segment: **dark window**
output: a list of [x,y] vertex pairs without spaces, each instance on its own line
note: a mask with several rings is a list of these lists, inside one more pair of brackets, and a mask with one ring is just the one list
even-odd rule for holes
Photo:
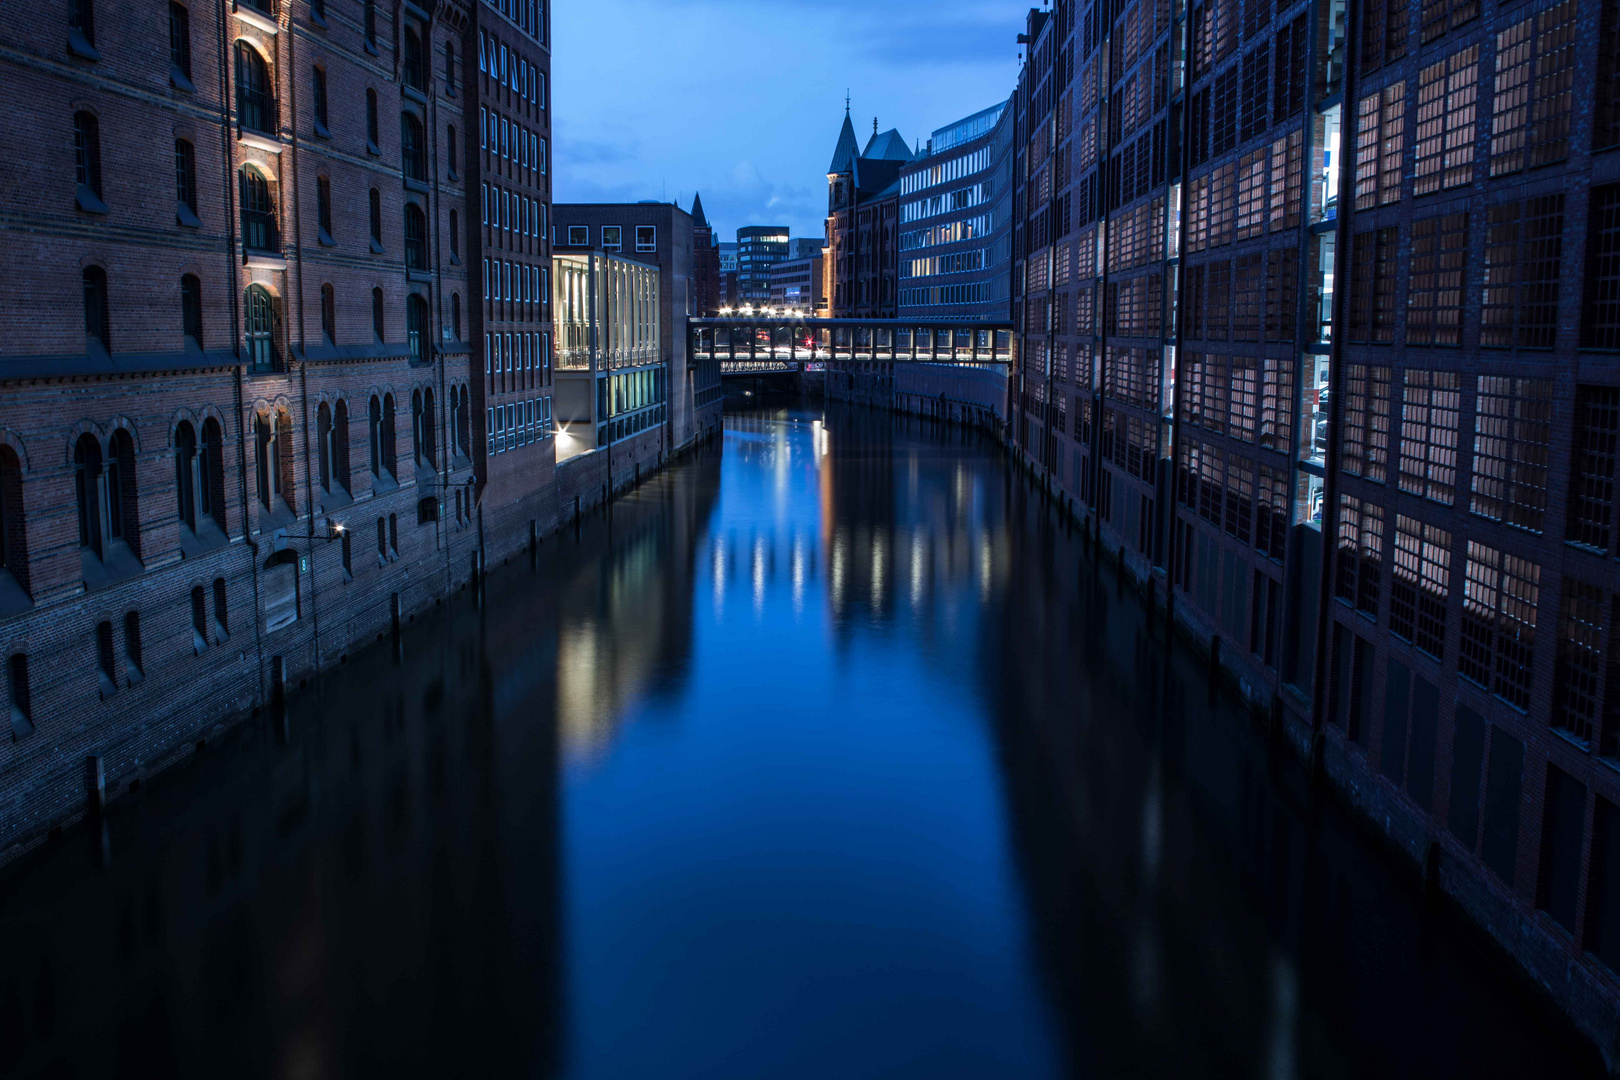
[[365,40],[374,53],[377,33],[375,0],[364,0],[363,23]]
[[98,678],[101,697],[104,699],[113,695],[117,689],[115,644],[112,624],[107,621],[97,622],[95,630],[95,640]]
[[191,75],[191,62],[189,12],[185,6],[171,1],[169,5],[169,28],[171,64],[174,72],[189,83]]
[[1620,350],[1620,184],[1592,188],[1590,195],[1583,309],[1582,345],[1591,348]]
[[1351,342],[1392,343],[1394,330],[1395,306],[1397,228],[1385,228],[1355,234],[1352,252],[1350,307],[1348,333]]
[[458,148],[456,130],[455,126],[451,125],[447,127],[446,142],[448,161],[448,170],[453,178],[458,171]]
[[388,517],[388,531],[389,545],[392,551],[397,555],[399,548],[397,522],[397,515],[391,513]]
[[[1614,756],[1618,737],[1612,718],[1620,702],[1610,700],[1605,708],[1605,685],[1620,656],[1613,655],[1620,636],[1612,634],[1605,648],[1605,628],[1611,625],[1611,603],[1603,590],[1566,574],[1557,630],[1557,659],[1553,723],[1605,756]],[[1611,722],[1605,722],[1605,711],[1610,714]]]
[[321,287],[321,318],[323,335],[329,343],[335,343],[336,334],[335,313],[335,291],[331,283],[323,283]]
[[444,55],[445,63],[444,67],[446,88],[449,92],[454,93],[457,87],[456,62],[455,48],[453,41],[446,41],[444,45]]
[[1614,971],[1620,972],[1620,808],[1600,797],[1596,800],[1586,913],[1585,946]]
[[243,242],[249,251],[279,252],[279,237],[273,196],[268,180],[255,169],[247,168],[240,173]]
[[395,414],[395,401],[392,394],[384,394],[381,427],[381,445],[383,466],[390,476],[398,476],[396,450],[397,444]]
[[372,89],[368,89],[366,93],[366,115],[368,148],[374,153],[380,153],[380,125],[377,93]]
[[12,731],[14,738],[31,734],[33,729],[30,688],[28,674],[28,656],[23,653],[14,653],[8,658],[7,665]]
[[1568,523],[1568,540],[1605,552],[1609,550],[1613,512],[1616,459],[1620,452],[1620,388],[1581,385],[1577,387]]
[[95,39],[95,30],[93,0],[70,0],[69,24],[70,32],[79,35],[87,45],[93,46]]
[[402,75],[405,85],[418,90],[425,90],[426,74],[426,58],[420,35],[414,27],[407,27],[403,36],[402,65]]
[[74,114],[76,181],[78,187],[100,198],[102,191],[101,168],[99,142],[99,125],[95,116],[87,111],[81,111]]
[[263,15],[274,18],[275,12],[273,0],[238,0],[242,6],[249,8]]
[[1484,863],[1509,885],[1514,884],[1522,784],[1523,743],[1493,724],[1487,765],[1480,854]]
[[341,563],[346,578],[352,579],[352,558],[351,533],[345,529],[340,536],[341,558]]
[[1528,708],[1534,666],[1533,657],[1541,569],[1537,564],[1469,540],[1464,584],[1462,642],[1459,657],[1459,672],[1519,708]]
[[216,635],[217,639],[222,640],[228,637],[228,621],[227,590],[225,580],[221,578],[216,578],[213,584],[214,614]]
[[382,469],[382,448],[381,444],[382,418],[381,404],[377,397],[371,397],[369,409],[369,431],[370,469],[374,477],[380,477]]
[[349,416],[346,401],[339,400],[335,408],[331,440],[331,453],[333,482],[345,492],[349,491]]
[[317,409],[318,475],[320,487],[330,494],[335,468],[335,449],[333,437],[333,425],[331,407],[325,402],[321,402]]
[[1481,344],[1488,347],[1551,348],[1556,339],[1564,218],[1564,195],[1558,194],[1502,203],[1489,208],[1485,260]]
[[430,388],[424,391],[422,415],[423,451],[427,464],[437,465],[436,416],[434,391]]
[[0,445],[0,572],[8,572],[26,593],[29,583],[29,572],[22,493],[22,477],[19,457],[10,447]]
[[459,256],[459,223],[458,212],[452,208],[449,212],[449,243],[452,256]]
[[124,618],[125,671],[127,682],[137,683],[143,680],[143,667],[141,643],[140,620],[137,612],[129,611]]
[[462,340],[461,319],[461,306],[459,294],[452,294],[451,299],[452,333],[457,341]]
[[425,141],[421,122],[414,114],[406,113],[401,116],[401,152],[402,168],[406,179],[427,182],[427,165]]
[[317,127],[317,132],[324,134],[329,125],[328,106],[328,83],[327,74],[324,68],[318,66],[313,69],[313,82],[314,116]]
[[413,203],[407,203],[404,214],[405,266],[412,270],[425,270],[428,266],[428,254],[425,215],[420,207]]
[[1474,513],[1537,533],[1542,533],[1547,502],[1548,470],[1551,451],[1552,383],[1547,379],[1515,379],[1499,376],[1480,376],[1476,400],[1471,509]]
[[1450,595],[1452,538],[1450,532],[1406,516],[1397,515],[1389,623],[1391,631],[1437,659],[1444,658],[1447,613]]
[[377,549],[380,562],[386,560],[388,553],[386,522],[382,516],[377,519]]
[[263,370],[271,368],[274,360],[274,308],[271,296],[262,286],[253,285],[246,290],[244,306],[246,326],[246,359],[251,366]]
[[386,341],[384,315],[384,302],[383,293],[380,287],[374,287],[372,294],[372,302],[374,337],[376,341],[381,342]]
[[197,209],[195,148],[190,141],[176,138],[175,146],[176,187],[177,201],[194,215]]
[[193,588],[190,593],[194,636],[193,640],[194,652],[198,654],[206,650],[208,643],[208,633],[205,589],[200,585]]
[[101,267],[93,265],[85,268],[82,274],[85,328],[88,350],[110,352],[110,317],[107,276]]
[[[1593,149],[1599,149],[1620,145],[1620,0],[1602,0],[1601,27],[1598,54],[1595,121],[1593,131]],[[1616,832],[1615,843],[1620,846],[1620,832]],[[1620,937],[1613,943],[1620,950]],[[1620,930],[1620,918],[1616,927]]]
[[[1361,30],[1361,63],[1363,71],[1371,72],[1386,62],[1405,56],[1409,14],[1409,0],[1364,0],[1360,7],[1363,23]],[[1255,3],[1251,0],[1250,8],[1261,8],[1269,12],[1269,4]]]
[[80,436],[75,446],[74,458],[76,503],[78,512],[79,544],[99,557],[103,552],[103,533],[101,520],[102,450],[94,436],[87,433]]
[[407,341],[410,358],[416,362],[424,362],[427,358],[426,354],[428,322],[426,301],[421,297],[413,294],[407,298],[406,306],[407,316]]
[[237,121],[241,128],[266,133],[274,134],[276,129],[276,108],[266,63],[264,59],[254,48],[239,40],[235,47],[237,110]]
[[1422,0],[1421,15],[1421,42],[1427,43],[1477,16],[1479,12],[1479,0]]
[[194,533],[197,526],[198,479],[197,475],[198,451],[196,431],[188,421],[182,421],[174,432],[177,511],[178,520]]
[[413,456],[414,463],[419,466],[424,463],[425,455],[424,420],[423,400],[421,390],[413,391],[412,400],[412,422]]
[[321,234],[321,238],[324,242],[331,243],[333,229],[330,178],[324,175],[317,178],[317,192],[318,226]]
[[418,525],[430,524],[438,519],[438,506],[436,497],[430,496],[420,500],[418,504]]
[[382,217],[380,192],[373,187],[369,194],[369,210],[371,237],[374,244],[380,248],[382,239]]
[[1414,221],[1410,269],[1409,302],[1407,320],[1407,344],[1458,346],[1461,342],[1462,298],[1466,272],[1468,214],[1464,212]]

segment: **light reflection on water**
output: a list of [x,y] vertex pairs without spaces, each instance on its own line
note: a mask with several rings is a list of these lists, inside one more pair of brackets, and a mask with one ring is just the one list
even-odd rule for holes
[[683,464],[490,578],[482,606],[460,596],[407,632],[400,654],[371,652],[202,758],[0,880],[0,1076],[262,1076],[871,1077],[1572,1075],[1590,1063],[1579,1043],[1499,967],[1478,937],[1422,906],[1405,876],[1206,686],[1122,589],[979,440],[884,416],[782,412],[729,417],[724,450]]

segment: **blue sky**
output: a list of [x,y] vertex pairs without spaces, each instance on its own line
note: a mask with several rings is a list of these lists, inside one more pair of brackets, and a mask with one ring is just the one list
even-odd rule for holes
[[567,0],[553,7],[553,76],[555,197],[558,202],[676,199],[689,208],[694,190],[701,191],[707,215],[726,241],[744,224],[788,224],[794,236],[821,236],[825,205],[825,172],[842,121],[846,86],[856,129],[865,144],[875,115],[883,131],[896,126],[913,146],[934,129],[1007,98],[1018,72],[1018,35],[1030,4],[943,0]]

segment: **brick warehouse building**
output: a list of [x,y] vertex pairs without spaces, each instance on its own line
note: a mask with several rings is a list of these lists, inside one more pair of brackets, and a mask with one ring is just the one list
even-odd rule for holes
[[[1,615],[11,739],[0,744],[0,850],[10,855],[103,793],[109,798],[243,714],[466,582],[480,559],[501,558],[553,523],[549,438],[542,423],[550,341],[545,322],[547,53],[544,5],[387,4],[325,0],[243,0],[233,8],[72,0],[2,30],[4,84],[31,143],[3,164],[5,250],[29,268],[0,312]],[[501,222],[473,220],[497,204],[483,186],[500,191]]]
[[1620,1055],[1620,655],[1614,476],[1620,433],[1620,240],[1620,3],[1562,2],[1204,0],[1179,17],[1168,2],[1059,3],[1028,18],[1028,59],[1015,97],[1014,315],[1024,329],[1009,392],[1013,440],[1092,531],[1297,745],[1557,998],[1613,1061]]
[[826,253],[823,261],[824,289],[833,318],[894,318],[897,312],[899,172],[914,157],[896,128],[880,134],[874,118],[873,134],[864,150],[860,150],[847,107],[846,114],[828,171],[828,214],[826,220]]

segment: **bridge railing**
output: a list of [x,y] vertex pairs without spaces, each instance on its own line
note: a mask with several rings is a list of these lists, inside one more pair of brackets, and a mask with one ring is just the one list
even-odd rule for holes
[[1007,366],[1013,362],[1017,339],[1010,324],[950,324],[894,320],[854,320],[753,316],[688,319],[689,357],[692,362],[720,360],[722,372],[756,372],[764,370],[797,370],[800,364],[836,362],[895,362],[945,364],[964,366]]

